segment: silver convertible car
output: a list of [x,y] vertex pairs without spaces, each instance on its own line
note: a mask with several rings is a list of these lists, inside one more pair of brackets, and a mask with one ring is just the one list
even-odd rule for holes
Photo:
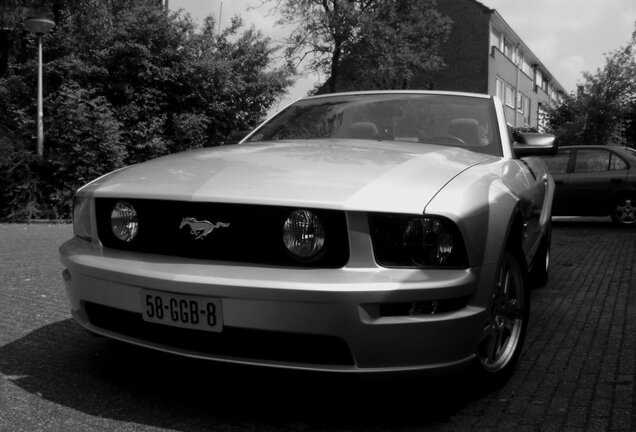
[[331,94],[300,99],[269,119],[236,144],[166,156],[105,175],[79,189],[74,200],[74,237],[60,248],[65,285],[74,318],[89,332],[150,348],[191,357],[252,365],[336,372],[446,371],[472,365],[478,375],[496,380],[509,376],[520,354],[528,322],[530,285],[546,284],[549,263],[551,207],[555,184],[538,156],[555,152],[553,136],[522,134],[513,143],[500,101],[490,96],[442,92],[392,91]]

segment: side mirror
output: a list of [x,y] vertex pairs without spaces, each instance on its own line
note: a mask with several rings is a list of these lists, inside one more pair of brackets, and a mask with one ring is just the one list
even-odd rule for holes
[[529,156],[535,156],[552,155],[556,153],[559,147],[555,144],[555,139],[554,135],[534,133],[520,133],[515,133],[515,140],[513,144],[513,154],[518,158]]

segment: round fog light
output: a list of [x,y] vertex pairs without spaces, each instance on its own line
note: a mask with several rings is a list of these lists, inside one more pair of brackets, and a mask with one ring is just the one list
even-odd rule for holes
[[133,241],[137,234],[139,225],[137,213],[133,206],[128,203],[120,200],[114,207],[111,213],[111,229],[116,238],[124,242],[129,243]]
[[297,210],[290,213],[283,225],[283,242],[288,251],[295,257],[300,260],[309,260],[317,257],[322,250],[325,242],[325,230],[318,216],[307,210]]

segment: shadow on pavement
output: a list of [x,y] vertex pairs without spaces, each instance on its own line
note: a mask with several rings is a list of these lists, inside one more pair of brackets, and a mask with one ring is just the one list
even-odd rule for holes
[[385,427],[396,428],[445,422],[470,401],[483,396],[467,378],[433,379],[417,376],[364,376],[291,372],[272,369],[232,366],[178,357],[88,335],[70,319],[45,326],[0,348],[0,371],[18,387],[53,402],[93,416],[184,431],[227,429],[272,430],[303,430],[319,428],[375,429]]

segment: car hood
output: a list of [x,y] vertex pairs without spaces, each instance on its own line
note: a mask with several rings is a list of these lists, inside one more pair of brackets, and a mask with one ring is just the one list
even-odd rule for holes
[[98,197],[143,198],[191,201],[278,205],[368,211],[382,211],[408,213],[421,213],[428,202],[443,186],[461,172],[473,165],[485,162],[494,157],[453,147],[383,141],[353,140],[304,140],[254,143],[211,148],[172,155],[129,167],[97,180],[85,189]]

